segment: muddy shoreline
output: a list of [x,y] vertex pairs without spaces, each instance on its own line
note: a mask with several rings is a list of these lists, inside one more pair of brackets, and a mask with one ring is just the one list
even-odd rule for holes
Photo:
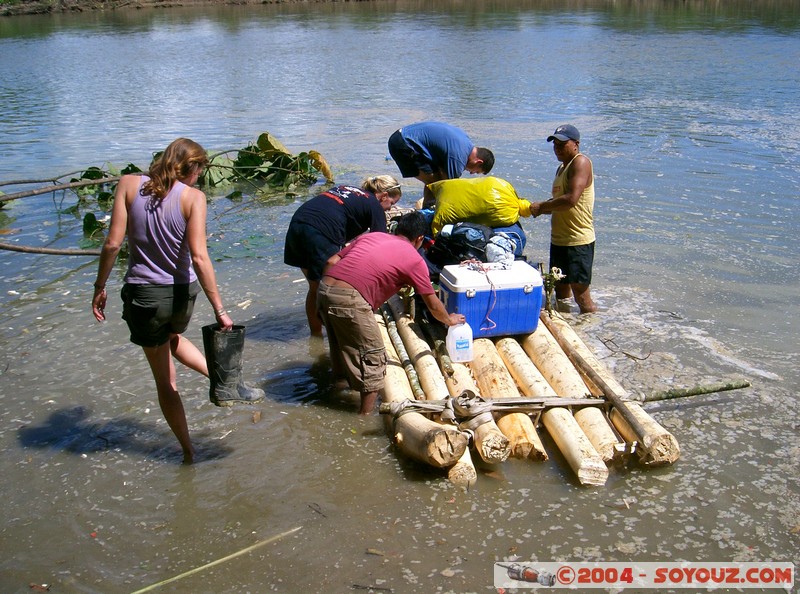
[[[41,14],[98,11],[106,11],[153,8],[171,8],[193,6],[231,5],[293,4],[326,4],[342,0],[114,0],[108,1],[96,0],[23,0],[11,4],[0,3],[0,16],[15,16]],[[343,0],[347,2],[367,2],[372,0]]]

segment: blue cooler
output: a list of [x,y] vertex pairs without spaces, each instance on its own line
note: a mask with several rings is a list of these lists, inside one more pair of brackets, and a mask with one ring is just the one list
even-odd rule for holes
[[481,265],[484,270],[476,270],[469,266],[449,265],[444,267],[440,276],[440,296],[449,313],[462,313],[473,330],[473,338],[531,333],[536,330],[543,301],[543,283],[539,271],[524,261],[515,260],[509,269],[503,269],[501,264],[490,263]]

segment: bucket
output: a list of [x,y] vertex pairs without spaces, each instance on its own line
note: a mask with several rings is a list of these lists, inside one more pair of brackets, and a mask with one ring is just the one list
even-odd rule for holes
[[447,350],[453,362],[470,362],[473,358],[473,336],[471,327],[468,323],[465,323],[453,326],[449,326],[447,334],[446,341]]

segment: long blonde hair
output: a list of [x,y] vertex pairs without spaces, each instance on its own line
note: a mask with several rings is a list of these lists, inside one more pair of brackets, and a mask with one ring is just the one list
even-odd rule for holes
[[402,195],[402,191],[399,182],[393,177],[389,175],[380,175],[367,178],[363,181],[361,188],[374,194],[386,192],[393,197],[399,197]]
[[187,138],[178,138],[172,142],[150,166],[148,174],[150,178],[142,187],[142,194],[146,196],[152,196],[158,199],[163,199],[177,180],[188,178],[193,173],[193,169],[198,167],[202,168],[208,166],[208,158],[205,149],[199,144]]

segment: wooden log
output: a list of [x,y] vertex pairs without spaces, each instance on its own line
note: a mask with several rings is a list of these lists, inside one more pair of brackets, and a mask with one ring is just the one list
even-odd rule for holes
[[398,448],[406,455],[436,468],[447,468],[458,463],[468,449],[468,438],[454,426],[442,425],[418,413],[413,412],[399,415],[395,418],[393,426],[393,439]]
[[[604,484],[608,476],[608,471],[601,456],[568,410],[564,408],[555,408],[543,412],[542,421],[559,449],[576,475],[581,484],[596,485]],[[524,350],[515,339],[505,338],[498,341],[497,348],[524,395],[534,397],[553,397],[558,395],[550,385]],[[596,412],[602,416],[599,410],[592,408]]]
[[0,242],[0,249],[24,253],[29,253],[53,255],[84,256],[91,256],[95,257],[100,255],[101,249],[94,249],[50,248],[18,245],[4,242]]
[[420,383],[424,391],[426,399],[431,400],[446,398],[449,394],[445,381],[430,347],[422,335],[422,331],[412,319],[403,312],[402,304],[398,296],[394,295],[387,302],[394,318],[400,335],[409,357],[413,364],[419,378]]
[[[433,343],[437,359],[442,370],[450,396],[456,398],[460,396],[467,390],[479,396],[480,390],[471,377],[469,369],[463,364],[453,362],[450,357],[444,344],[444,333],[441,326],[432,324],[422,317],[417,321],[429,341]],[[477,420],[464,422],[459,418],[459,429],[472,431],[472,446],[482,460],[487,463],[494,464],[505,461],[510,455],[509,440],[500,430],[491,414],[479,415]]]
[[[576,421],[595,449],[606,463],[624,457],[628,451],[625,444],[615,432],[605,414],[599,409],[592,407],[587,407],[578,411],[574,415]],[[608,381],[608,385],[625,393],[622,388],[566,322],[560,315],[554,314],[551,318],[563,337],[587,360],[593,360],[601,376]],[[596,396],[602,395],[602,390],[597,387],[576,369],[582,381],[584,387],[589,389],[592,394]],[[565,353],[568,363],[572,368],[572,362]],[[557,340],[551,335],[552,339],[558,344]]]
[[516,339],[512,338],[502,338],[496,342],[496,347],[507,368],[516,382],[523,395],[531,397],[557,397],[558,395],[541,373]]
[[[640,457],[640,462],[648,466],[657,466],[671,464],[678,460],[680,456],[680,449],[677,441],[674,436],[656,421],[636,402],[623,402],[613,408],[610,414],[610,419],[623,438],[630,442],[636,441],[639,446],[638,452]],[[632,414],[644,429],[644,435],[640,437],[632,428],[619,409],[623,405]]]
[[591,407],[585,407],[575,412],[574,417],[578,425],[600,455],[604,462],[608,463],[624,458],[628,450],[625,444],[612,428],[605,414],[599,408]]
[[[408,412],[392,418],[387,417],[392,440],[403,454],[409,457],[438,468],[445,468],[459,463],[467,449],[468,438],[455,427],[442,425],[417,412]],[[401,402],[413,399],[413,393],[406,374],[390,339],[382,316],[375,314],[380,328],[387,354],[387,370],[383,398],[387,402]]]
[[[572,351],[578,355],[592,368],[607,387],[619,396],[625,399],[630,398],[627,390],[623,387],[589,348],[563,316],[557,312],[550,316],[544,326],[553,326],[556,330],[553,335],[557,334],[571,347]],[[603,394],[603,389],[595,383],[583,369],[575,367],[595,397]]]
[[434,353],[436,358],[445,377],[446,378],[453,375],[452,360],[446,346],[446,333],[443,326],[439,322],[433,323],[424,315],[414,318],[419,325],[429,342],[434,348]]
[[464,487],[468,487],[474,484],[477,480],[477,472],[471,457],[470,450],[466,447],[463,456],[448,470],[448,478],[453,484]]
[[658,465],[671,464],[679,458],[680,450],[675,437],[659,424],[637,403],[624,400],[620,393],[627,394],[615,379],[608,383],[605,376],[595,368],[602,366],[585,345],[581,352],[587,355],[586,359],[572,346],[575,340],[567,340],[564,336],[565,332],[569,337],[569,332],[554,324],[551,317],[546,313],[540,316],[540,320],[545,324],[574,364],[602,391],[604,397],[608,399],[614,407],[609,417],[611,422],[625,440],[638,443],[637,451],[641,462],[647,465]]
[[385,382],[382,399],[386,402],[401,402],[414,399],[414,393],[402,362],[389,335],[384,317],[379,314],[375,314],[375,318],[378,324],[386,351],[387,359]]
[[605,484],[608,477],[608,469],[603,460],[567,409],[558,407],[549,409],[542,414],[542,422],[582,485],[591,485],[596,486]]
[[[473,341],[473,360],[469,365],[481,393],[485,397],[496,398],[519,397],[519,393],[494,344],[490,339],[483,338]],[[495,415],[497,425],[508,439],[512,457],[524,459],[528,457],[539,460],[546,460],[548,457],[540,438],[536,432],[533,422],[527,414],[518,412]]]
[[539,324],[534,332],[524,337],[522,341],[523,348],[547,382],[559,396],[578,398],[585,397],[592,394],[589,389],[569,359],[545,325]]
[[[538,369],[543,370],[542,376],[549,379],[557,387],[559,396],[566,397],[576,394],[586,395],[590,390],[556,340],[544,325],[539,325],[536,331],[524,339],[524,349]],[[615,433],[602,411],[593,407],[588,407],[574,414],[577,424],[603,460],[609,462],[624,455],[626,451],[625,445]]]
[[[509,439],[505,436],[497,425],[491,413],[483,415],[479,424],[460,424],[458,428],[472,430],[473,438],[473,447],[483,461],[492,464],[503,462],[508,458],[511,452]],[[469,370],[463,363],[451,363],[452,375],[446,377],[445,380],[451,397],[455,398],[461,395],[465,390],[469,390],[478,395],[480,394],[479,388],[472,379]]]

